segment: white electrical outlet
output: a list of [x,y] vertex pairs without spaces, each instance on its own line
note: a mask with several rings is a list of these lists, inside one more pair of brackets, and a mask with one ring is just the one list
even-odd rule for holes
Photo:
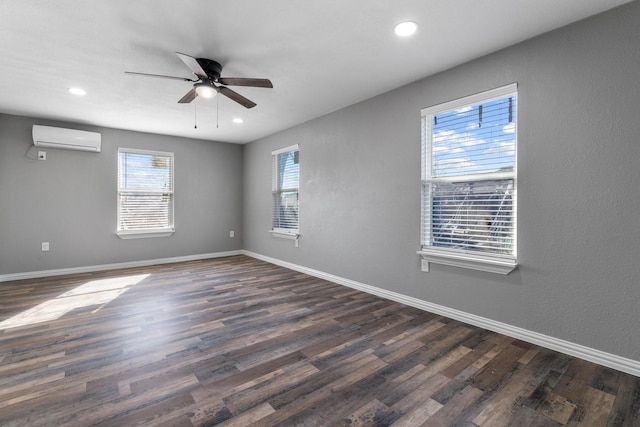
[[421,259],[421,271],[424,272],[429,272],[429,261],[424,259]]
[[235,237],[235,233],[234,231],[230,231],[229,233],[229,237],[231,238]]
[[41,250],[44,251],[49,251],[49,242],[42,242],[41,246]]
[[38,151],[38,160],[46,160],[46,152],[44,151]]

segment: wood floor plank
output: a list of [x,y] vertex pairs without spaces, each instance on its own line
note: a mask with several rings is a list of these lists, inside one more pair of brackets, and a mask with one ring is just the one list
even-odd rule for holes
[[622,375],[620,379],[620,386],[613,405],[607,424],[608,427],[617,427],[627,425],[640,425],[640,378],[635,377],[628,375]]
[[256,406],[236,417],[231,418],[222,423],[218,424],[222,427],[244,427],[259,424],[261,419],[270,414],[276,411],[267,403],[263,403],[257,406]]
[[257,402],[264,401],[284,390],[304,381],[311,376],[318,373],[318,369],[311,365],[302,365],[295,369],[287,370],[282,370],[270,378],[265,378],[263,382],[259,379],[248,384],[246,388],[242,385],[225,393],[227,395],[224,399],[225,404],[233,414],[239,414],[253,407]]
[[[408,413],[416,408],[421,406],[427,396],[431,398],[430,399],[435,401],[432,397],[436,392],[451,381],[449,378],[441,374],[437,374],[429,379],[421,383],[410,393],[395,403],[392,407],[402,413]],[[442,402],[438,402],[442,406]]]
[[421,425],[432,427],[445,427],[453,424],[454,422],[465,408],[473,403],[478,398],[482,395],[482,390],[476,388],[469,385],[467,385],[445,404],[431,417]]
[[386,418],[391,409],[376,399],[373,399],[357,409],[353,412],[342,419],[337,425],[341,427],[367,427],[379,425],[379,420]]
[[242,255],[161,265],[0,283],[0,422],[2,426],[56,427],[97,425],[106,426],[335,426],[529,426],[616,427],[637,426],[640,420],[640,380],[636,377],[408,306]]
[[[376,399],[372,400],[368,390],[376,389],[384,385],[385,380],[382,376],[377,375],[377,371],[372,371],[371,375],[365,376],[334,392],[326,398],[286,421],[284,424],[291,425],[328,425],[332,426],[339,425],[355,420],[362,425],[373,423],[378,426],[382,419],[396,419],[399,414]],[[345,417],[345,413],[350,415]]]
[[430,398],[429,399],[423,400],[421,404],[414,406],[406,411],[403,416],[391,425],[393,427],[411,427],[425,425],[429,425],[428,419],[432,417],[435,413],[441,409],[443,405]]
[[530,381],[533,376],[533,370],[524,368],[520,370],[513,375],[510,380],[492,399],[485,403],[481,411],[474,417],[472,421],[479,426],[494,426],[499,427],[505,425],[513,414],[515,404],[525,391],[525,387]]
[[585,425],[596,427],[603,427],[607,425],[608,418],[615,400],[615,396],[602,391],[587,387],[583,394],[583,398],[580,403],[580,417],[574,416],[567,424],[568,426]]

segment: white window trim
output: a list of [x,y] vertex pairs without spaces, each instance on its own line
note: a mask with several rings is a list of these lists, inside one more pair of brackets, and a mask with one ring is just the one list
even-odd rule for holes
[[[299,228],[297,229],[271,228],[273,229],[267,231],[274,237],[292,240],[297,240],[301,236],[299,232]],[[290,146],[271,151],[272,158],[280,154],[292,151],[299,151],[299,144],[295,144]]]
[[[176,228],[172,227],[167,228],[161,228],[149,230],[120,230],[116,229],[116,235],[121,239],[136,239],[145,238],[168,237],[174,234]],[[120,152],[124,151],[128,153],[145,154],[169,156],[175,159],[174,153],[154,150],[150,150],[127,148],[119,147],[117,152],[118,154],[118,164],[120,161]],[[120,224],[119,188],[116,189],[118,203],[117,210],[117,224]],[[171,172],[171,177],[172,187],[174,184],[174,176],[175,162],[173,165]],[[174,197],[175,192],[173,188],[171,193]],[[173,209],[175,209],[175,199],[173,199],[174,205]],[[174,224],[175,219],[172,217],[172,223]]]
[[271,154],[273,156],[287,152],[292,151],[299,151],[299,144],[295,144],[293,145],[275,150],[272,151]]
[[[455,251],[437,247],[422,247],[417,253],[423,261],[452,266],[506,275],[518,267],[517,257],[495,254],[478,253],[466,251]],[[451,110],[472,104],[483,102],[517,92],[517,82],[508,85],[468,96],[432,106],[421,109],[421,131],[422,141],[426,140],[425,127],[423,123],[424,117],[444,111]],[[517,165],[513,172],[486,174],[479,176],[468,175],[461,180],[493,179],[512,178],[517,182]],[[425,150],[425,144],[422,142],[423,152],[422,160],[431,163],[431,150]],[[430,178],[429,182],[461,181],[459,177],[452,179],[446,177],[442,178]],[[514,220],[516,224],[515,229],[514,244],[517,248],[517,203],[514,208]],[[424,163],[421,167],[422,182],[426,180]],[[428,272],[430,267],[423,265],[423,271]],[[421,203],[421,209],[425,204]]]
[[424,248],[416,253],[424,260],[434,263],[488,272],[506,275],[512,271],[517,267],[516,259],[509,257],[502,258],[497,255],[489,255],[472,253],[448,252],[443,248],[436,249]]
[[275,237],[292,240],[296,240],[301,236],[298,232],[284,231],[289,229],[273,229],[268,231],[274,237]]
[[175,229],[158,229],[154,230],[145,230],[141,231],[133,230],[121,230],[116,233],[120,239],[125,239],[151,238],[160,237],[167,237],[172,235],[175,231]]
[[508,85],[460,98],[432,106],[421,109],[421,116],[429,115],[443,111],[459,108],[470,104],[474,104],[492,99],[493,98],[498,98],[512,93],[517,92],[517,83],[513,83]]

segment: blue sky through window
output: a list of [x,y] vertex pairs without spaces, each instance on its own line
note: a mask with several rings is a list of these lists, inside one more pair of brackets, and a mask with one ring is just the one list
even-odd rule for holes
[[299,172],[298,151],[291,151],[279,154],[278,167],[279,165],[279,176],[281,181],[280,186],[281,189],[297,189],[299,185]]
[[153,190],[158,191],[167,190],[171,190],[171,157],[152,154],[141,153],[121,152],[120,157],[121,166],[120,187],[123,190]]
[[432,177],[439,177],[488,173],[500,171],[513,170],[515,163],[515,128],[516,100],[514,96],[508,96],[502,98],[440,113],[432,117]]

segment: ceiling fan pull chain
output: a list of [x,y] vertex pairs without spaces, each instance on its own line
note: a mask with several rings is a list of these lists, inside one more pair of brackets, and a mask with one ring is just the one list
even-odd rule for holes
[[195,102],[194,105],[194,129],[197,129],[197,102]]

